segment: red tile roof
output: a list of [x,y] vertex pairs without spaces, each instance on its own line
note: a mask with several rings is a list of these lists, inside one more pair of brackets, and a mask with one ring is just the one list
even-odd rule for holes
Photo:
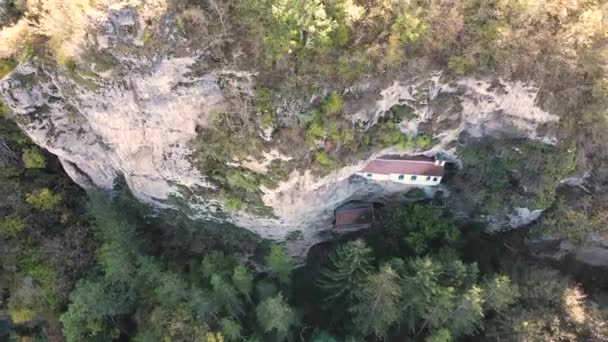
[[444,173],[444,166],[436,165],[433,158],[427,157],[423,158],[419,156],[414,158],[402,159],[391,159],[383,157],[369,162],[361,172],[366,173],[382,174],[386,175],[393,174],[407,174],[412,175],[435,176],[443,177]]

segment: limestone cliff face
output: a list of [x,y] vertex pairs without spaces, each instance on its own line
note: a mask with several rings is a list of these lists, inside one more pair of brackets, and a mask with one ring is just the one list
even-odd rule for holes
[[[191,160],[190,142],[197,136],[197,129],[209,124],[210,116],[225,109],[227,105],[227,83],[238,83],[244,97],[255,82],[255,70],[233,70],[201,68],[208,56],[198,51],[185,51],[178,56],[169,54],[144,57],[123,48],[130,45],[135,50],[142,45],[142,30],[136,11],[129,9],[109,11],[107,18],[100,18],[100,33],[92,39],[97,52],[112,54],[119,72],[100,71],[97,65],[91,65],[91,69],[97,71],[95,76],[81,75],[68,77],[67,73],[36,58],[22,63],[15,71],[0,82],[0,92],[5,103],[11,108],[17,122],[33,141],[59,157],[69,175],[83,187],[111,188],[116,177],[123,176],[136,196],[145,201],[160,205],[171,205],[170,196],[180,197],[183,189],[214,188]],[[400,127],[403,132],[415,135],[421,125],[433,125],[437,144],[428,151],[397,151],[393,149],[378,151],[371,158],[387,153],[441,153],[447,158],[458,161],[454,146],[462,131],[477,136],[500,133],[530,138],[550,144],[557,143],[554,130],[559,118],[536,107],[537,90],[533,85],[495,81],[464,79],[447,82],[438,72],[421,75],[415,79],[397,80],[387,88],[373,95],[377,100],[346,112],[354,122],[370,127],[393,106],[406,104],[415,109],[416,117],[402,122]],[[296,170],[274,189],[263,188],[265,204],[273,208],[276,218],[269,219],[240,214],[222,216],[265,237],[284,239],[290,232],[301,231],[304,237],[296,248],[301,249],[323,238],[321,233],[330,227],[334,208],[345,201],[355,199],[397,200],[408,188],[401,185],[372,183],[350,176],[367,162],[363,161],[335,171],[326,176],[317,177],[307,170]],[[198,216],[219,218],[216,209],[221,206],[215,198],[187,197]],[[268,151],[267,159],[288,158]],[[261,170],[268,161],[250,162]]]
[[[202,176],[187,160],[189,153],[187,142],[195,137],[197,125],[204,125],[208,114],[221,107],[223,99],[217,83],[219,74],[210,74],[199,77],[187,77],[188,68],[193,62],[193,58],[176,58],[162,61],[147,74],[133,73],[127,77],[105,81],[102,86],[93,91],[87,90],[58,74],[53,74],[31,62],[20,65],[11,78],[4,80],[2,86],[5,101],[12,109],[18,121],[33,141],[58,156],[68,172],[80,185],[110,189],[117,175],[123,175],[136,195],[147,201],[164,201],[178,184],[188,186],[205,184]],[[27,84],[28,79],[35,81]]]

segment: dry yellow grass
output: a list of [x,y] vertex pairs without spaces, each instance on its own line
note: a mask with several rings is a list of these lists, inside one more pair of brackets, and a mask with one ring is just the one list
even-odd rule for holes
[[58,62],[63,64],[70,58],[78,55],[81,50],[85,36],[92,23],[90,15],[93,9],[88,0],[31,0],[28,2],[29,14],[39,18],[38,22],[30,21],[30,24],[35,33],[49,37],[49,45],[53,51]]
[[13,57],[16,52],[20,49],[29,36],[30,32],[30,27],[27,22],[22,20],[11,26],[3,28],[0,32],[0,59],[5,59]]
[[49,45],[53,51],[58,62],[63,64],[70,59],[75,58],[81,53],[86,41],[86,36],[105,15],[105,11],[110,8],[118,9],[126,7],[138,8],[140,15],[145,19],[152,19],[163,14],[167,7],[166,0],[38,0],[27,0],[27,13],[17,24],[4,28],[0,32],[0,58],[8,58],[16,54],[30,35],[32,34],[45,36],[49,38]]
[[565,312],[567,318],[572,322],[578,324],[582,324],[587,320],[587,315],[584,304],[585,295],[578,286],[572,288],[568,288],[563,292],[561,300],[562,302],[562,306]]

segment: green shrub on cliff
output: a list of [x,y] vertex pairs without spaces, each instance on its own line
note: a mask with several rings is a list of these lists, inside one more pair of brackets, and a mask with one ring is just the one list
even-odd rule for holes
[[14,238],[25,228],[25,224],[24,220],[17,216],[8,216],[0,219],[0,234],[4,234],[6,236]]
[[26,148],[23,152],[22,156],[22,160],[25,168],[30,169],[42,169],[46,167],[46,160],[40,151],[36,148]]
[[47,188],[43,188],[34,191],[26,195],[26,202],[36,209],[47,211],[59,211],[63,198],[61,194],[55,193]]
[[17,64],[14,60],[10,59],[0,59],[0,79],[4,78],[7,75],[14,70],[17,65]]

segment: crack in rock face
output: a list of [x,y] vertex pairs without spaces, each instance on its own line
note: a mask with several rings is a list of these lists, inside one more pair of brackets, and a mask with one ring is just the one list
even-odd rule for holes
[[[163,206],[171,196],[180,196],[180,189],[214,188],[192,162],[190,143],[197,135],[197,128],[208,126],[212,114],[226,110],[227,102],[220,83],[226,73],[245,78],[250,83],[254,72],[208,71],[200,75],[193,70],[200,57],[193,52],[191,56],[158,58],[154,60],[124,56],[118,62],[128,65],[128,72],[121,76],[102,75],[101,80],[95,80],[93,89],[33,61],[22,63],[11,75],[0,81],[0,92],[5,102],[12,110],[18,123],[34,142],[59,157],[66,171],[82,187],[112,188],[116,177],[123,176],[134,195],[144,201]],[[324,177],[316,177],[308,170],[296,170],[274,189],[262,188],[264,203],[274,209],[276,218],[266,219],[238,213],[227,219],[266,238],[285,240],[290,233],[301,231],[303,238],[290,244],[293,254],[301,255],[314,243],[325,239],[333,218],[333,209],[347,201],[360,200],[390,202],[399,200],[413,187],[394,183],[375,183],[351,176],[369,161],[384,154],[442,154],[456,160],[454,145],[463,131],[477,137],[504,131],[546,143],[556,144],[556,137],[547,126],[555,125],[560,118],[537,108],[538,88],[518,82],[465,79],[444,83],[439,72],[408,81],[396,82],[379,93],[377,101],[348,115],[352,121],[372,126],[395,105],[406,105],[414,109],[414,117],[401,122],[400,127],[403,133],[416,135],[421,125],[434,124],[435,146],[426,151],[386,149],[373,154],[369,159],[334,171]],[[220,217],[212,210],[219,205],[215,199],[194,196],[189,204],[203,216]],[[290,156],[276,156],[269,152],[266,161],[247,160],[245,166],[263,173],[273,159],[289,160]],[[112,11],[109,23],[128,21],[134,15],[129,8],[127,13]],[[521,207],[512,220],[524,221],[534,216]],[[116,40],[107,35],[111,30],[104,32],[102,48]]]

